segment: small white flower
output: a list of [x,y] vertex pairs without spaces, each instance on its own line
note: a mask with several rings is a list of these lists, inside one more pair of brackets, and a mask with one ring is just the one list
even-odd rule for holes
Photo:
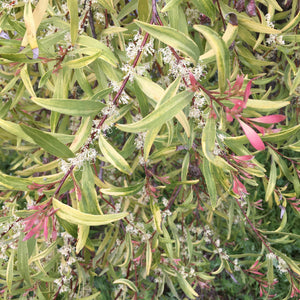
[[276,259],[276,255],[273,253],[268,253],[267,255],[266,253],[266,258],[270,260],[272,260]]

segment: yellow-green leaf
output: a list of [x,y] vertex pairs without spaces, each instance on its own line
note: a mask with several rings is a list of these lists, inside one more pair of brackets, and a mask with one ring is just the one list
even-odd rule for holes
[[144,118],[136,123],[128,124],[117,124],[116,127],[123,131],[130,132],[134,132],[136,133],[146,131],[150,128],[154,128],[162,126],[166,122],[173,118],[176,115],[186,106],[190,103],[193,97],[193,93],[189,91],[184,91],[167,100],[156,109]]
[[27,64],[25,64],[23,68],[21,70],[20,75],[22,80],[24,84],[24,85],[29,93],[31,97],[36,97],[35,92],[34,92],[32,84],[29,76],[27,68]]
[[202,149],[205,156],[208,160],[210,162],[216,166],[224,170],[234,170],[234,168],[227,163],[224,159],[218,156],[214,155],[213,151],[214,151],[215,146],[216,130],[216,123],[215,118],[211,117],[209,118],[208,118],[202,134]]
[[15,249],[12,249],[10,255],[6,269],[6,282],[8,290],[11,292],[12,285],[13,281],[14,269],[14,263]]
[[227,46],[223,39],[212,29],[206,26],[200,25],[194,25],[194,28],[202,34],[208,42],[213,50],[214,50],[216,57],[217,64],[218,70],[218,76],[219,86],[221,93],[225,91],[230,74],[229,51]]
[[135,23],[141,28],[147,32],[154,37],[166,44],[180,51],[188,56],[192,59],[194,63],[197,63],[200,53],[200,51],[196,43],[188,36],[172,28],[164,26],[151,25],[144,22],[139,21],[135,20]]
[[80,225],[92,226],[96,226],[108,224],[119,220],[127,216],[129,214],[126,212],[118,213],[114,214],[98,215],[94,215],[86,213],[81,212],[65,204],[54,198],[53,199],[53,207],[54,209],[58,209],[56,213],[58,217],[70,223]]
[[125,187],[121,187],[111,186],[107,188],[103,188],[101,189],[101,193],[108,195],[121,197],[119,196],[125,196],[134,195],[140,191],[144,185],[144,182],[141,182],[137,184],[132,186]]
[[79,26],[78,7],[78,1],[76,0],[67,0],[67,4],[69,11],[70,16],[71,36],[71,41],[72,45],[74,45],[77,39]]
[[105,105],[99,101],[84,100],[64,99],[53,99],[32,97],[32,101],[40,106],[50,110],[64,114],[75,116],[90,116],[95,115],[105,107]]
[[75,156],[73,152],[65,145],[56,138],[50,134],[42,131],[22,124],[21,127],[22,130],[35,141],[35,143],[44,149],[51,154],[57,157],[66,158],[73,157]]
[[212,207],[213,211],[214,210],[217,204],[217,196],[215,180],[213,175],[211,163],[204,157],[203,160],[203,175],[205,180],[209,195],[210,200]]
[[149,240],[147,240],[146,249],[146,275],[148,276],[150,273],[150,271],[152,263],[152,251],[151,246]]
[[124,278],[121,278],[116,280],[112,283],[115,284],[123,284],[125,285],[135,292],[138,292],[138,290],[134,283],[133,282],[129,280]]
[[274,159],[272,159],[272,161],[271,166],[269,179],[265,196],[265,201],[270,201],[275,188],[276,182],[276,178],[277,174],[276,165]]
[[108,162],[110,163],[116,168],[120,171],[124,173],[129,175],[133,172],[131,168],[125,159],[108,143],[101,133],[99,136],[99,146],[102,153]]
[[102,51],[99,51],[92,55],[82,57],[77,59],[71,60],[63,64],[62,66],[68,67],[72,69],[79,69],[84,67],[88,65],[94,61],[102,55]]

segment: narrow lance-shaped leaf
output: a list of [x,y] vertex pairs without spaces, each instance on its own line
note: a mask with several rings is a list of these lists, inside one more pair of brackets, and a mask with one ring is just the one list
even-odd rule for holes
[[79,18],[78,15],[78,1],[76,0],[67,0],[67,4],[69,11],[70,15],[71,31],[71,41],[72,45],[74,45],[77,39],[78,33]]
[[32,86],[32,85],[28,72],[27,68],[27,64],[25,64],[23,68],[22,68],[20,73],[22,81],[23,81],[24,85],[29,93],[31,97],[36,97],[34,90]]
[[57,157],[64,158],[74,157],[75,156],[73,152],[65,145],[57,139],[50,134],[37,129],[35,129],[25,125],[20,125],[22,130],[35,141],[38,145],[51,154]]
[[[43,18],[47,8],[48,4],[48,0],[39,0],[32,14],[35,27],[36,31],[37,30]],[[28,43],[28,37],[27,32],[26,32],[22,41],[21,46],[25,48]]]
[[129,175],[133,172],[126,160],[109,144],[104,137],[100,133],[99,138],[99,146],[102,153],[109,163],[110,163],[116,168],[120,171]]
[[150,273],[150,271],[152,263],[152,251],[151,246],[149,240],[147,240],[146,249],[146,275],[148,276]]
[[54,198],[53,201],[53,208],[57,210],[56,215],[57,213],[57,216],[66,221],[73,224],[91,226],[96,226],[108,224],[119,220],[127,216],[129,214],[126,212],[118,213],[114,214],[98,215],[94,215],[86,213],[81,212],[65,204]]
[[27,247],[28,242],[27,241],[23,241],[24,235],[24,233],[22,232],[19,237],[18,250],[17,249],[18,265],[18,269],[22,276],[25,280],[28,285],[31,285],[31,280],[29,271],[28,258],[29,260],[28,253],[28,245]]
[[91,116],[95,115],[105,107],[105,104],[98,101],[84,100],[62,99],[52,99],[32,97],[32,101],[40,106],[50,110],[64,114],[75,116]]
[[84,67],[88,65],[94,61],[102,55],[102,51],[100,51],[96,53],[95,54],[72,60],[69,61],[63,64],[62,66],[68,67],[72,69],[79,69]]
[[9,291],[11,292],[12,285],[13,281],[14,271],[14,263],[15,249],[12,249],[10,255],[6,269],[6,283]]
[[225,170],[234,170],[234,168],[227,163],[224,159],[219,156],[214,155],[213,151],[214,151],[215,146],[216,130],[216,123],[215,119],[211,117],[207,121],[203,131],[202,138],[202,149],[205,156],[208,160],[209,161],[216,166]]
[[282,115],[268,115],[270,116],[266,116],[255,118],[249,118],[250,121],[258,122],[259,123],[272,124],[284,121],[286,118],[286,116]]
[[133,282],[129,280],[124,278],[121,278],[116,280],[112,283],[115,284],[123,284],[125,285],[135,292],[138,292],[138,290],[134,283]]
[[272,161],[271,166],[269,179],[265,196],[265,201],[267,201],[268,202],[271,198],[272,194],[274,191],[276,183],[276,179],[277,173],[275,161],[272,157]]
[[226,44],[225,43],[214,30],[206,26],[200,25],[194,25],[194,28],[202,34],[208,42],[214,51],[216,56],[218,71],[218,76],[219,86],[221,93],[225,91],[227,85],[227,81],[229,78],[230,70],[229,55],[229,51]]
[[214,210],[217,204],[217,197],[216,186],[212,170],[211,171],[211,166],[209,162],[206,158],[203,158],[203,174],[208,191],[210,197],[210,201],[212,206],[213,211]]
[[116,127],[123,131],[130,132],[134,132],[136,133],[146,131],[152,127],[159,127],[179,113],[182,109],[190,103],[193,97],[193,93],[188,91],[184,91],[167,100],[155,110],[151,113],[141,120],[135,123],[129,124],[117,124]]
[[[31,3],[31,1],[27,1],[29,2],[26,2],[24,10],[24,20],[26,28],[26,32],[28,41],[33,52],[33,59],[37,59],[39,54],[38,43],[37,45],[36,34],[36,28],[32,12]],[[20,46],[25,47],[27,43],[27,40],[25,45],[25,43]]]
[[135,20],[135,23],[141,28],[147,32],[155,38],[172,47],[180,51],[188,56],[192,59],[194,63],[197,63],[200,53],[200,51],[196,43],[188,36],[172,28],[163,26],[151,25],[144,22],[139,21]]
[[77,255],[84,247],[87,241],[89,233],[89,226],[83,225],[78,225],[78,233],[77,238],[76,251]]
[[257,150],[264,150],[265,148],[265,146],[258,134],[248,125],[244,122],[239,119],[238,120],[246,136],[253,147]]

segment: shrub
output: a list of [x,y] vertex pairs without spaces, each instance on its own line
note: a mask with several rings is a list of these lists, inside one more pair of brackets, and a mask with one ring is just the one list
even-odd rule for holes
[[0,174],[2,212],[0,289],[2,299],[141,299],[253,299],[272,297],[276,299],[299,297],[299,196],[299,109],[300,59],[298,30],[300,17],[298,1],[247,1],[201,0],[179,1],[41,0],[14,1],[4,0],[1,7],[0,23],[1,97],[0,126],[2,167]]

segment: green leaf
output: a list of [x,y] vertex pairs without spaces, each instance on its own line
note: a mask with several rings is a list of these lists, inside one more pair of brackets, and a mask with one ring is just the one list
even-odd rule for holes
[[91,166],[89,162],[85,161],[83,165],[82,175],[81,186],[82,198],[79,202],[79,207],[80,211],[87,213],[94,214],[92,215],[101,214],[102,212],[99,205],[99,203],[97,197],[97,193],[95,188],[94,177],[94,173]]
[[104,43],[93,38],[88,36],[86,36],[82,35],[78,37],[77,44],[87,47],[87,48],[98,49],[98,51],[102,53],[100,57],[99,55],[99,58],[115,67],[117,67],[118,63],[118,61],[111,49],[107,47]]
[[75,137],[70,147],[70,150],[74,152],[78,151],[86,142],[87,139],[91,133],[92,124],[92,120],[91,117],[84,117],[86,118],[82,118],[80,126],[76,133]]
[[215,5],[212,0],[192,0],[192,3],[196,6],[199,11],[200,12],[207,16],[211,19],[211,20],[213,24],[216,16],[216,9]]
[[87,241],[89,233],[89,228],[91,227],[84,225],[78,225],[78,229],[76,249],[76,254],[78,254],[84,247]]
[[147,32],[155,38],[168,45],[180,51],[190,57],[196,65],[198,61],[200,53],[199,49],[196,43],[188,36],[172,28],[164,26],[151,25],[146,23],[135,20],[135,23],[141,28]]
[[296,152],[300,152],[300,140],[295,143],[289,145],[284,148],[286,148],[290,149]]
[[67,0],[67,4],[69,11],[70,16],[71,36],[71,41],[72,45],[74,45],[77,39],[79,26],[78,6],[78,1],[76,0]]
[[62,65],[63,67],[67,67],[73,69],[79,69],[84,67],[88,65],[94,61],[102,55],[102,51],[100,51],[92,55],[88,56],[84,56],[84,57],[72,60],[71,60],[67,62]]
[[10,255],[7,266],[6,271],[6,281],[7,287],[10,293],[12,292],[12,287],[14,272],[14,263],[15,249],[12,249]]
[[114,5],[112,0],[98,0],[99,3],[106,9],[110,12],[113,13],[115,13]]
[[299,88],[300,82],[300,69],[298,69],[297,73],[294,79],[292,86],[291,86],[289,95],[292,95],[296,89],[298,86]]
[[33,139],[25,133],[22,129],[20,125],[12,122],[0,119],[0,127],[11,134],[12,134],[24,140],[33,144],[35,144]]
[[182,1],[183,0],[170,0],[170,1],[166,3],[166,5],[162,8],[161,12],[164,13],[177,7]]
[[99,138],[99,146],[102,153],[108,162],[110,163],[116,168],[120,171],[124,173],[129,175],[132,174],[132,170],[126,160],[109,144],[104,137],[100,133]]
[[225,170],[229,171],[230,170],[234,170],[234,168],[230,165],[222,158],[213,154],[215,153],[213,153],[215,147],[216,129],[216,122],[214,118],[210,116],[207,121],[203,131],[202,138],[202,149],[205,156],[209,162],[222,169]]
[[37,129],[32,128],[22,124],[21,127],[22,130],[35,141],[38,145],[51,154],[57,157],[64,158],[74,157],[75,156],[73,152],[65,145],[57,139],[50,134]]
[[64,114],[75,116],[94,116],[105,107],[105,104],[98,101],[84,100],[62,99],[55,99],[41,98],[31,97],[32,101],[40,106],[50,110],[58,112]]
[[156,83],[154,82],[150,79],[149,78],[137,75],[135,77],[135,81],[138,85],[141,90],[145,95],[151,99],[155,100],[157,103],[162,98],[164,93],[164,89]]
[[27,248],[28,241],[23,241],[24,235],[23,231],[22,233],[21,231],[19,238],[17,253],[18,263],[17,261],[18,267],[18,269],[20,273],[28,285],[31,286],[31,280],[29,271],[28,258],[29,260],[28,251],[28,246]]
[[126,187],[121,187],[111,186],[107,188],[103,188],[101,189],[101,193],[103,194],[120,197],[121,196],[128,196],[137,194],[142,188],[144,185],[144,181],[135,185]]
[[292,28],[298,25],[300,20],[300,12],[298,12],[298,14],[288,23],[279,31],[282,33],[289,31]]
[[187,297],[191,298],[189,299],[194,299],[199,296],[194,290],[184,277],[179,273],[177,273],[177,279],[182,290],[183,290]]
[[214,30],[206,26],[200,25],[193,25],[194,29],[195,29],[201,33],[208,42],[213,50],[214,50],[216,57],[217,64],[218,70],[218,78],[220,91],[222,94],[225,90],[227,86],[227,80],[229,80],[230,76],[230,64],[229,59],[230,59],[228,47],[227,46],[223,40]]
[[138,290],[134,283],[133,282],[129,280],[124,278],[121,278],[116,280],[112,283],[115,284],[123,284],[125,285],[135,292],[138,292]]
[[31,183],[32,185],[32,180],[26,178],[22,178],[8,175],[3,173],[0,170],[0,190],[11,190],[24,191],[28,191],[29,189],[28,187]]
[[138,0],[138,16],[140,21],[147,22],[149,20],[151,12],[151,2],[148,0]]
[[170,120],[182,110],[186,106],[190,103],[193,97],[193,93],[189,91],[185,91],[178,94],[171,98],[166,101],[156,109],[144,118],[136,123],[128,124],[117,124],[116,127],[123,131],[130,132],[134,132],[136,133],[146,131],[152,128],[156,128],[162,126],[166,122]]
[[272,199],[272,195],[274,191],[276,183],[276,179],[277,175],[276,165],[274,159],[272,159],[272,161],[271,166],[269,179],[266,191],[265,198],[266,203]]
[[152,251],[151,246],[149,240],[147,240],[146,249],[146,275],[148,276],[150,273],[150,271],[152,263]]
[[[265,134],[264,136],[260,134],[258,134],[263,141],[268,142],[276,142],[276,143],[280,141],[286,140],[293,136],[294,134],[295,136],[300,128],[300,124],[284,130],[282,130],[277,133]],[[228,137],[227,136],[226,141],[238,143],[243,144],[247,144],[250,142],[249,141],[245,135],[237,137]]]
[[127,216],[129,214],[126,212],[118,213],[114,214],[98,215],[94,215],[86,213],[81,212],[65,204],[54,198],[53,199],[53,207],[54,209],[58,209],[56,213],[58,217],[70,223],[79,225],[94,226],[98,226],[108,224],[119,220]]
[[210,162],[205,158],[203,158],[203,174],[206,184],[210,198],[210,200],[212,207],[213,211],[216,207],[217,203],[217,196],[215,180],[213,174],[212,170],[212,166]]
[[256,111],[265,112],[272,112],[286,106],[290,104],[290,102],[288,101],[275,101],[261,100],[257,100],[249,99],[247,102],[247,108],[255,109]]
[[132,243],[131,236],[129,232],[127,232],[125,236],[126,250],[125,259],[123,263],[119,265],[117,266],[121,268],[122,268],[127,266],[132,258]]
[[182,163],[181,176],[181,180],[184,181],[188,178],[187,177],[190,161],[190,156],[189,152],[187,152],[184,158]]
[[23,68],[21,70],[20,75],[22,80],[24,84],[24,85],[29,93],[31,97],[36,97],[31,81],[29,76],[27,68],[27,64],[25,64]]
[[162,224],[162,221],[161,212],[157,204],[152,201],[150,203],[151,212],[152,212],[155,225],[156,229],[159,234],[163,234],[163,232],[161,228]]
[[239,26],[243,26],[244,27],[250,31],[259,32],[257,33],[276,34],[276,35],[280,34],[280,31],[270,27],[271,26],[264,25],[260,23],[254,21],[247,17],[243,16],[240,14],[237,15],[238,19]]

